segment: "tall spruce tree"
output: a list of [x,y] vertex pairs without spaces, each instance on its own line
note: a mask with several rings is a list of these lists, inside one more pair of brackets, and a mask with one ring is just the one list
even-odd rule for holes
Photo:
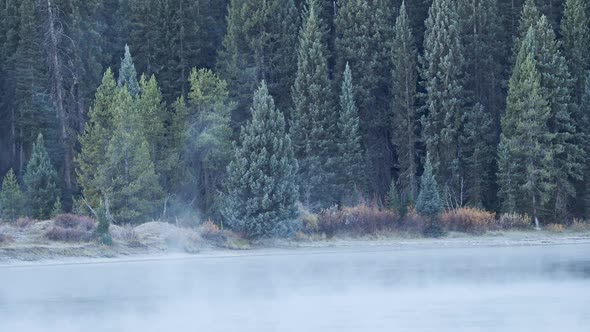
[[308,0],[302,29],[300,35],[298,57],[298,67],[296,79],[292,91],[292,95],[294,107],[291,119],[291,132],[295,154],[299,164],[298,183],[302,200],[304,204],[313,208],[327,207],[335,202],[334,187],[334,157],[337,152],[336,141],[336,124],[338,120],[332,100],[331,85],[328,74],[327,49],[325,43],[325,28],[324,24],[318,15],[318,0]]
[[392,90],[393,94],[392,139],[397,155],[397,165],[401,190],[407,196],[410,201],[414,202],[417,196],[418,190],[417,172],[418,164],[418,119],[416,111],[417,83],[418,79],[417,64],[417,53],[404,1],[401,6],[394,30],[393,48]]
[[367,149],[367,158],[370,187],[372,192],[384,197],[387,192],[391,176],[391,166],[393,159],[391,144],[391,128],[389,119],[391,103],[391,49],[393,12],[390,1],[378,0],[361,1],[357,0],[345,0],[337,3],[337,15],[335,19],[335,70],[341,83],[345,65],[348,62],[352,71],[357,78],[355,86],[357,99],[361,120],[361,131],[364,143]]
[[549,132],[548,124],[551,114],[551,109],[548,102],[544,97],[541,85],[541,77],[535,66],[535,61],[526,44],[532,43],[535,37],[532,27],[524,40],[511,78],[507,102],[507,109],[502,121],[503,132],[501,138],[499,150],[499,164],[498,179],[500,187],[499,195],[505,208],[518,209],[514,211],[507,210],[504,212],[517,212],[531,214],[537,222],[543,205],[550,200],[554,185],[552,179],[554,172],[552,139],[554,135]]
[[341,198],[341,203],[345,199],[350,200],[358,192],[363,192],[365,184],[365,166],[363,158],[363,153],[360,134],[358,109],[356,105],[351,70],[347,63],[345,69],[340,98],[340,111],[338,121],[338,150],[339,154],[338,169],[339,173],[338,182],[342,189],[340,194]]
[[564,54],[568,62],[570,72],[574,80],[574,94],[576,103],[580,106],[585,91],[587,70],[590,69],[590,56],[587,51],[590,47],[590,20],[588,17],[588,5],[586,0],[566,0],[565,5],[564,15],[561,26],[561,33],[563,36],[563,46]]
[[54,167],[46,150],[43,135],[39,134],[36,141],[33,146],[33,151],[31,157],[28,162],[24,178],[28,208],[30,215],[34,218],[43,220],[49,218],[53,207],[60,194],[57,172]]
[[129,46],[125,44],[125,50],[124,57],[121,62],[119,73],[118,81],[117,82],[119,87],[126,86],[131,96],[135,97],[139,95],[140,89],[139,84],[137,78],[137,73],[130,51]]
[[82,194],[91,206],[98,206],[104,194],[101,190],[100,182],[98,176],[99,172],[104,166],[106,162],[106,153],[109,142],[112,137],[116,122],[115,105],[115,96],[118,89],[112,72],[109,68],[103,76],[102,83],[97,89],[94,103],[88,114],[89,118],[84,131],[79,138],[81,150],[76,159],[76,170],[78,183],[82,190]]
[[25,209],[25,199],[20,186],[12,169],[10,169],[2,181],[2,188],[0,192],[0,219],[6,221],[15,221],[18,217],[24,216]]
[[219,55],[217,67],[220,74],[228,83],[231,96],[237,103],[237,111],[234,118],[238,126],[249,117],[248,108],[251,101],[251,96],[261,80],[265,80],[272,95],[277,97],[280,107],[287,107],[289,89],[293,83],[296,69],[296,43],[298,24],[298,16],[293,0],[232,0],[228,8],[227,23],[227,32]]
[[572,96],[572,80],[567,67],[567,63],[559,48],[560,44],[547,18],[543,15],[535,27],[536,42],[534,44],[533,56],[540,75],[543,94],[547,98],[551,111],[548,124],[549,130],[554,136],[552,142],[554,153],[554,181],[556,185],[549,209],[552,213],[552,216],[556,222],[564,222],[569,216],[569,212],[572,202],[576,195],[574,182],[580,179],[582,166],[584,162],[583,149],[576,137],[577,133],[573,117],[576,108]]
[[251,238],[271,236],[280,223],[295,219],[297,215],[297,209],[296,205],[298,198],[295,176],[297,167],[289,135],[286,133],[284,115],[275,108],[274,102],[267,89],[266,84],[263,82],[254,96],[252,111],[252,119],[241,131],[239,144],[236,146],[234,160],[229,164],[225,207],[223,211],[224,217],[232,229],[243,232]]
[[134,108],[132,97],[126,89],[118,89],[113,101],[113,111],[116,121],[116,126],[107,147],[105,164],[99,171],[100,190],[104,197],[109,201],[112,214],[117,223],[140,223],[149,221],[156,217],[162,197],[162,190],[159,184],[149,152],[149,146],[144,134],[139,112]]
[[465,158],[466,140],[463,130],[465,115],[469,110],[466,104],[466,93],[464,88],[465,78],[465,67],[464,48],[460,34],[460,25],[457,1],[447,0],[434,0],[426,24],[426,33],[424,43],[424,54],[422,60],[422,69],[423,85],[426,91],[425,114],[422,119],[423,130],[422,137],[433,163],[433,170],[436,177],[441,183],[448,195],[447,200],[458,201],[462,194],[463,189],[461,185],[466,174]]
[[584,174],[583,179],[578,186],[578,199],[579,213],[585,217],[590,219],[590,164],[588,161],[590,158],[590,71],[588,71],[586,77],[585,90],[580,109],[578,122],[580,131],[579,135],[584,147],[586,162],[583,169]]

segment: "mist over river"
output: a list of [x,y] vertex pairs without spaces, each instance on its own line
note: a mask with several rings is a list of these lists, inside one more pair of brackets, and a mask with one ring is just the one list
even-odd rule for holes
[[61,332],[138,331],[435,331],[588,331],[590,326],[590,244],[572,245],[397,250],[388,246],[260,251],[237,255],[198,256],[189,259],[99,263],[16,266],[0,266],[0,331],[57,331]]

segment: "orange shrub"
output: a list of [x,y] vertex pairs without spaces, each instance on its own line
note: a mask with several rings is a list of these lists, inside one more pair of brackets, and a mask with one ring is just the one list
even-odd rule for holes
[[550,232],[555,233],[561,233],[565,231],[565,226],[561,224],[556,224],[552,223],[545,226],[545,229]]
[[490,212],[474,208],[461,208],[443,213],[440,220],[442,225],[445,230],[463,232],[473,234],[482,234],[494,228],[496,224],[495,219],[495,213]]
[[221,235],[221,231],[219,227],[211,220],[210,219],[200,225],[199,229],[199,233],[204,239],[213,240],[218,240]]

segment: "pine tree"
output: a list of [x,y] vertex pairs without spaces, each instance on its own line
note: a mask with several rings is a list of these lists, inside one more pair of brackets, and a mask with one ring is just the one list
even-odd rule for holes
[[522,41],[527,34],[530,28],[536,25],[541,16],[541,14],[536,4],[536,0],[525,0],[520,17],[518,29],[513,46],[513,56],[515,60],[520,51],[522,45]]
[[580,106],[585,91],[587,70],[590,69],[590,57],[587,52],[590,47],[590,20],[588,17],[588,6],[586,0],[566,0],[565,5],[564,17],[561,26],[561,32],[563,36],[563,46],[564,54],[568,62],[570,72],[574,79],[574,94],[576,103]]
[[401,197],[396,185],[395,180],[392,180],[388,194],[388,208],[402,215],[406,213],[402,213],[403,205]]
[[149,152],[149,147],[143,129],[138,111],[134,108],[132,98],[126,89],[118,89],[113,102],[113,110],[117,124],[107,147],[105,164],[99,171],[100,190],[103,195],[110,203],[110,208],[114,219],[119,223],[139,223],[148,221],[156,216],[156,212],[159,207],[162,196],[162,190],[159,184]]
[[53,206],[51,212],[50,217],[53,218],[57,217],[59,215],[63,214],[63,208],[60,197],[58,197]]
[[576,124],[573,118],[575,111],[575,104],[572,98],[572,80],[567,67],[567,63],[559,48],[560,44],[551,26],[546,17],[543,15],[535,27],[535,34],[536,40],[533,46],[533,56],[540,75],[542,94],[547,98],[551,111],[548,124],[549,130],[553,135],[552,145],[554,153],[554,172],[555,191],[552,198],[550,210],[555,221],[562,222],[568,217],[570,206],[575,195],[574,182],[581,178],[581,171],[584,161],[582,147],[577,140]]
[[351,199],[356,192],[364,192],[364,182],[365,176],[363,155],[360,132],[359,123],[358,109],[355,102],[352,75],[350,68],[347,63],[345,69],[340,98],[340,112],[338,122],[338,145],[339,157],[338,166],[339,176],[338,183],[342,188],[341,194],[343,198]]
[[219,210],[219,193],[223,190],[222,186],[226,176],[226,169],[232,157],[232,131],[230,125],[230,113],[236,105],[230,101],[226,82],[220,78],[209,69],[193,70],[190,76],[191,89],[189,95],[189,101],[187,119],[188,127],[187,131],[188,139],[186,158],[185,162],[193,175],[187,183],[190,187],[186,191],[197,194],[197,208],[210,217],[217,217]]
[[118,86],[121,87],[126,86],[130,94],[134,97],[138,95],[140,91],[139,84],[137,80],[137,74],[130,51],[128,45],[125,45],[125,52],[124,57],[121,62],[120,71],[119,69]]
[[500,143],[498,180],[500,187],[500,197],[505,208],[516,208],[516,211],[505,211],[531,214],[537,222],[542,205],[549,201],[554,185],[552,178],[554,173],[552,141],[552,135],[547,125],[551,115],[551,110],[548,103],[543,94],[540,75],[536,68],[533,56],[527,47],[535,38],[532,27],[523,42],[510,82],[506,113],[502,121],[503,132]]
[[275,106],[264,81],[254,96],[252,111],[252,119],[242,130],[240,136],[240,143],[236,146],[234,159],[229,165],[226,197],[226,201],[223,212],[225,219],[233,230],[244,232],[249,238],[265,237],[271,235],[277,226],[282,222],[293,220],[297,217],[296,203],[298,198],[295,177],[297,166],[294,156],[289,135],[286,133],[284,116]]
[[291,132],[295,154],[300,166],[297,181],[300,191],[300,195],[305,205],[312,207],[326,207],[335,203],[334,190],[334,158],[336,153],[336,124],[338,120],[331,98],[331,83],[328,76],[327,49],[324,43],[325,37],[325,28],[318,14],[318,0],[308,0],[305,18],[300,36],[298,56],[298,70],[292,93],[294,107],[291,119]]
[[43,135],[39,134],[33,147],[33,151],[26,168],[24,178],[28,207],[29,212],[33,218],[42,220],[49,218],[53,207],[60,194],[57,182],[58,180],[57,173],[50,159],[45,146]]
[[391,144],[391,128],[389,120],[391,103],[391,47],[392,35],[391,22],[393,18],[390,1],[378,0],[361,1],[357,0],[346,0],[337,3],[339,7],[335,21],[335,70],[338,75],[338,81],[341,82],[345,64],[349,63],[352,71],[357,78],[355,86],[358,107],[360,114],[363,142],[367,150],[367,157],[370,191],[382,197],[386,194],[391,176],[391,166],[393,159]]
[[148,79],[143,74],[139,82],[140,95],[137,98],[136,107],[138,111],[144,135],[147,142],[150,156],[154,165],[156,174],[160,177],[160,183],[163,187],[167,187],[168,181],[172,175],[171,172],[174,160],[171,160],[168,143],[168,131],[166,127],[170,120],[170,115],[164,102],[158,83],[153,75]]
[[460,36],[460,24],[457,3],[451,0],[434,0],[426,24],[427,28],[424,43],[424,51],[422,71],[423,83],[426,93],[425,115],[422,120],[423,130],[422,135],[426,148],[432,159],[434,174],[439,181],[444,181],[443,185],[454,201],[463,195],[461,185],[466,174],[464,153],[466,148],[465,143],[466,139],[462,131],[465,120],[464,114],[468,112],[464,82],[465,67],[464,50]]
[[590,164],[588,161],[590,158],[590,71],[588,71],[585,82],[585,90],[580,109],[578,121],[580,131],[579,135],[584,149],[586,161],[583,171],[583,179],[579,182],[578,197],[578,203],[579,209],[582,215],[587,218],[590,218]]
[[2,189],[0,192],[0,219],[7,221],[14,221],[18,218],[24,215],[25,202],[23,192],[22,194],[21,188],[12,169],[10,169],[2,181]]
[[79,138],[81,147],[81,151],[76,159],[77,166],[76,170],[78,183],[82,189],[83,195],[91,206],[97,206],[104,195],[101,191],[98,176],[99,172],[104,166],[106,162],[106,153],[109,141],[112,137],[115,126],[114,98],[118,90],[112,72],[109,68],[103,76],[102,84],[98,87],[93,107],[89,111],[89,119],[86,126],[85,131]]
[[227,32],[219,55],[217,67],[221,77],[227,81],[232,99],[237,102],[237,112],[234,118],[238,125],[249,117],[248,109],[252,94],[261,80],[265,80],[272,95],[277,97],[281,107],[287,107],[289,89],[293,83],[296,67],[296,49],[297,27],[298,23],[295,6],[293,0],[232,0],[228,8],[227,23]]
[[418,192],[417,172],[418,162],[418,151],[417,147],[418,137],[416,106],[417,86],[418,77],[417,68],[417,54],[415,44],[405,6],[405,2],[402,2],[399,15],[394,29],[393,50],[392,90],[393,94],[392,140],[396,149],[400,186],[401,191],[407,195],[409,200],[414,202]]
[[421,215],[429,219],[429,224],[424,233],[428,236],[434,236],[434,237],[442,235],[442,229],[437,218],[443,211],[443,205],[439,190],[438,185],[433,172],[433,167],[429,155],[427,155],[423,173],[421,177],[421,182],[420,191],[416,203],[416,211]]

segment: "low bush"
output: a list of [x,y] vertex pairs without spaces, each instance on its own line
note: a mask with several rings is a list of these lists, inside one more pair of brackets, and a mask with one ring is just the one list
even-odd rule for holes
[[398,226],[398,230],[413,233],[420,234],[424,233],[425,229],[429,224],[426,218],[418,214],[415,208],[413,207],[407,210],[407,212],[401,219]]
[[13,241],[14,240],[12,236],[2,227],[0,225],[0,244],[5,244]]
[[[134,227],[130,225],[125,225],[127,226],[124,226],[120,234],[120,239],[125,242],[128,246],[133,247],[141,247],[142,245],[138,235]],[[98,239],[101,240],[105,240],[103,239]]]
[[56,217],[54,226],[50,230],[45,233],[45,237],[52,241],[75,242],[87,242],[92,240],[96,225],[95,221],[88,217],[69,214],[63,214]]
[[514,229],[525,230],[532,229],[534,225],[533,225],[531,217],[525,214],[525,215],[514,213],[506,213],[501,215],[497,222],[499,227],[505,230]]
[[545,226],[545,229],[550,232],[555,233],[561,233],[565,231],[565,226],[561,224],[557,224],[553,223]]
[[34,224],[36,221],[27,217],[22,217],[17,219],[15,225],[20,228],[27,228]]
[[319,215],[311,212],[311,211],[300,204],[298,207],[299,213],[299,219],[301,222],[303,232],[309,234],[317,233],[319,229]]
[[318,231],[324,233],[328,236],[333,236],[337,233],[347,233],[357,235],[374,234],[379,231],[387,229],[393,229],[399,221],[395,213],[389,210],[380,209],[376,205],[372,206],[366,204],[362,204],[352,207],[346,207],[340,210],[335,206],[324,210],[319,214],[318,223]]
[[579,232],[589,231],[590,229],[590,223],[581,219],[576,219],[578,218],[574,219],[571,225],[570,224],[570,228],[572,231]]
[[444,212],[441,216],[440,221],[442,226],[445,231],[451,231],[462,232],[481,235],[487,231],[493,230],[496,226],[495,213],[489,212],[484,210],[473,208],[460,208],[455,210]]
[[209,220],[206,221],[199,226],[198,231],[202,238],[209,240],[219,240],[222,236],[221,231],[218,225],[216,225],[213,221]]

